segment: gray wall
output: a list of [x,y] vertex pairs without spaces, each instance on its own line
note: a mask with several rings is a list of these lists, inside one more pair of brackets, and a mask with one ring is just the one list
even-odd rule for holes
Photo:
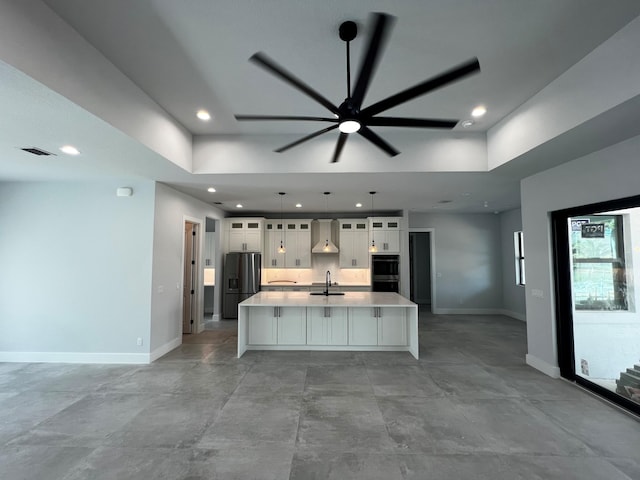
[[[512,317],[524,320],[526,315],[525,294],[525,287],[517,285],[515,278],[515,263],[514,232],[518,231],[522,231],[521,209],[515,209],[501,213],[500,217],[502,252],[502,281],[503,297],[502,301],[504,310]],[[528,265],[525,251],[525,262],[528,267]],[[527,244],[525,237],[525,249]]]
[[[0,183],[0,357],[10,360],[19,360],[20,356],[35,352],[50,352],[38,358],[48,361],[114,361],[114,357],[95,355],[104,353],[129,354],[121,357],[123,361],[136,361],[136,356],[149,352],[149,322],[151,295],[151,272],[153,241],[154,182],[149,181],[104,181],[92,183]],[[132,186],[134,193],[132,197],[116,197],[116,187]],[[143,346],[136,346],[137,338],[143,338]]]
[[[204,238],[207,217],[214,219],[223,219],[222,212],[212,206],[191,197],[162,184],[156,184],[153,253],[153,287],[151,313],[151,352],[179,342],[182,332],[182,291],[175,286],[182,284],[183,228],[185,217],[201,222],[200,241],[200,252],[204,247]],[[200,294],[197,310],[200,323],[204,309],[203,280],[203,271],[200,267],[198,284]],[[216,284],[221,284],[221,269],[216,268]],[[216,238],[216,246],[221,245],[220,239]],[[220,307],[218,301],[216,307],[218,315]],[[221,258],[215,264],[222,265]],[[221,228],[215,233],[219,236]]]
[[[626,141],[527,178],[521,182],[522,218],[527,264],[526,308],[528,348],[527,363],[551,375],[558,375],[556,339],[556,322],[554,306],[552,256],[550,222],[550,212],[561,209],[640,194],[637,181],[640,176],[640,136]],[[534,297],[531,290],[536,290],[541,293]]]
[[436,272],[435,299],[436,313],[480,313],[502,309],[501,231],[499,215],[490,214],[447,214],[409,213],[409,228],[432,228],[435,242],[434,263],[432,267]]

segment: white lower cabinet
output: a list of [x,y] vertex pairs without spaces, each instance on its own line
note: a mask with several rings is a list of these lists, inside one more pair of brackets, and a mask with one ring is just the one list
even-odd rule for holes
[[349,308],[349,345],[366,346],[373,346],[378,345],[378,330],[376,313],[378,307],[367,307],[363,308]]
[[250,345],[302,345],[306,344],[306,308],[302,307],[257,307],[250,309],[250,316],[248,326],[248,340]]
[[248,325],[248,343],[252,345],[276,345],[278,342],[277,333],[277,317],[275,314],[277,307],[256,307],[248,310],[249,314]]
[[248,337],[248,345],[276,345],[359,346],[363,347],[376,346],[396,347],[408,345],[408,336],[406,312],[404,308],[380,307],[265,307],[249,308]]
[[305,345],[307,340],[306,325],[306,307],[274,307],[278,309],[277,325],[278,337],[278,345]]
[[307,310],[307,345],[348,345],[348,339],[347,308],[343,307],[309,307]]
[[398,308],[378,307],[378,345],[385,346],[402,346],[407,345],[407,323],[405,313],[405,309]]

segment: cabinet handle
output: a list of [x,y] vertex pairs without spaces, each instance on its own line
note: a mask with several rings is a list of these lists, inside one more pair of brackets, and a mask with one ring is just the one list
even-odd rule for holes
[[352,266],[356,266],[357,265],[357,261],[356,259],[352,259]]
[[280,311],[280,307],[274,307],[274,317],[276,317],[276,318],[281,316],[280,313],[281,313]]
[[331,316],[331,308],[329,307],[324,307],[324,317],[326,318],[330,318]]

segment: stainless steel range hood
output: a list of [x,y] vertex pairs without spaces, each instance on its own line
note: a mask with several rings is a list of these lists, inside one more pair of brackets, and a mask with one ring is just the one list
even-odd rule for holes
[[338,247],[333,243],[331,238],[332,232],[331,225],[332,219],[318,219],[319,224],[319,240],[317,244],[312,248],[311,252],[314,253],[326,254],[331,253],[338,253],[339,251]]

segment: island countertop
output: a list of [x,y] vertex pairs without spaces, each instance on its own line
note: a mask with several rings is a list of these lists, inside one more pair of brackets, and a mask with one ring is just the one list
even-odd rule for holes
[[310,306],[359,307],[410,307],[417,305],[404,297],[396,293],[388,292],[344,292],[344,295],[311,295],[307,292],[285,291],[262,291],[243,301],[239,305],[246,306]]

